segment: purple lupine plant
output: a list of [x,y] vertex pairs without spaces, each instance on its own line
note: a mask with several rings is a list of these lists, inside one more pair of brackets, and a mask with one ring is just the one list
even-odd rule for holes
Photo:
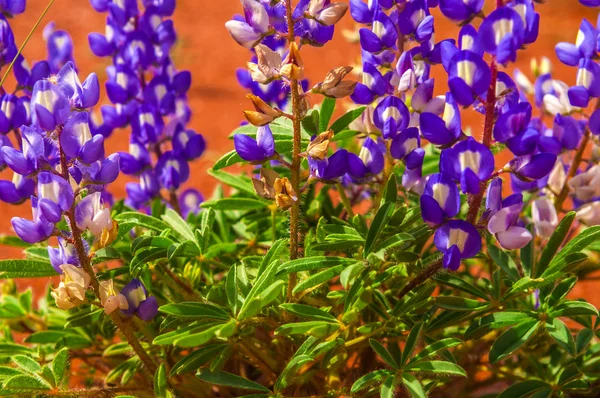
[[[169,53],[176,39],[176,34],[170,17],[174,9],[175,1],[145,2],[141,9],[136,2],[91,1],[97,12],[108,12],[106,27],[107,34],[93,33],[89,35],[89,44],[94,54],[100,57],[112,56],[113,64],[107,68],[108,80],[105,85],[108,97],[115,106],[102,106],[103,122],[94,127],[107,136],[113,129],[129,126],[132,132],[129,138],[129,152],[120,152],[122,173],[139,177],[139,182],[127,183],[126,190],[128,194],[126,203],[136,209],[149,209],[152,202],[156,199],[164,200],[171,208],[179,209],[180,204],[179,191],[190,175],[188,163],[200,157],[204,152],[206,145],[203,137],[188,127],[190,112],[187,100],[187,93],[191,85],[191,74],[187,71],[176,71]],[[250,23],[242,22],[236,23],[233,29],[244,33],[238,39],[245,43],[250,36],[263,34],[267,27],[261,20],[253,19]],[[255,2],[251,1],[246,4],[251,9]]]

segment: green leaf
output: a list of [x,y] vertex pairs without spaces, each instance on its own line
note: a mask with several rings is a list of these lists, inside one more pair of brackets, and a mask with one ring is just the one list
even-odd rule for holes
[[553,257],[546,271],[549,275],[553,271],[555,267],[559,267],[565,261],[566,257],[574,253],[580,252],[594,242],[598,241],[600,238],[600,226],[594,226],[588,228],[574,236],[560,251],[557,255]]
[[319,320],[336,322],[337,321],[335,317],[327,312],[317,308],[310,306],[301,304],[289,303],[285,303],[278,306],[288,312],[292,313],[300,317]]
[[180,359],[172,368],[170,372],[170,376],[174,376],[196,370],[207,363],[214,358],[226,348],[228,344],[218,343],[216,344],[212,344],[201,347]]
[[275,331],[275,335],[301,335],[305,334],[312,335],[316,337],[322,337],[331,334],[340,328],[340,324],[331,322],[321,321],[308,321],[306,322],[289,323],[278,327]]
[[158,248],[162,248],[166,249],[174,243],[172,239],[162,236],[140,236],[135,238],[131,244],[131,253],[134,254],[142,249],[152,247]]
[[28,343],[37,344],[54,344],[67,336],[66,332],[62,330],[47,330],[33,333],[27,337],[24,341]]
[[385,369],[380,369],[382,370],[377,370],[373,372],[368,373],[364,375],[355,381],[351,388],[351,392],[355,393],[363,389],[373,385],[381,382],[389,376],[395,372]]
[[488,303],[457,296],[439,296],[435,298],[435,303],[438,307],[455,311],[471,311],[480,310],[488,306]]
[[241,389],[261,391],[269,393],[271,392],[268,388],[239,376],[227,372],[219,371],[212,372],[205,369],[200,369],[196,375],[199,379],[211,384]]
[[331,125],[330,129],[333,130],[334,134],[338,134],[344,130],[355,120],[362,115],[366,108],[366,107],[362,106],[355,109],[349,111],[345,114],[339,118]]
[[563,298],[568,294],[575,285],[577,281],[577,277],[571,277],[562,281],[558,284],[556,286],[548,297],[548,305],[550,308],[553,307]]
[[159,311],[170,315],[182,318],[207,319],[218,319],[228,321],[230,318],[229,314],[220,308],[213,305],[195,302],[183,302],[181,303],[173,303],[164,305],[159,308]]
[[165,213],[161,218],[168,224],[178,233],[182,236],[189,241],[195,242],[195,236],[189,225],[186,222],[175,210],[168,208]]
[[173,344],[179,347],[197,347],[203,345],[217,336],[220,331],[226,324],[218,323],[220,324],[212,325],[202,330],[179,336],[173,341]]
[[349,258],[321,256],[314,256],[312,257],[308,257],[292,260],[284,263],[279,266],[277,270],[277,275],[285,275],[291,273],[297,273],[303,271],[309,271],[317,269],[328,268],[334,267],[339,265],[346,266],[356,263],[357,260]]
[[527,320],[514,326],[503,333],[492,345],[489,356],[490,363],[494,363],[512,354],[520,348],[536,331],[539,325],[539,321],[535,320]]
[[[532,239],[526,246],[521,249],[519,254],[520,256],[522,267],[524,271],[525,275],[531,277],[531,273],[534,267],[535,259],[535,253],[534,240]],[[526,227],[533,236],[533,231],[534,227],[533,224],[530,224]]]
[[383,195],[382,203],[390,203],[395,204],[397,200],[398,194],[396,175],[392,173],[389,178],[386,184]]
[[536,277],[543,275],[551,262],[568,233],[575,217],[576,213],[572,211],[565,215],[545,246],[542,252],[539,262],[537,263],[534,275]]
[[248,193],[254,196],[256,193],[254,189],[250,178],[243,176],[237,175],[233,175],[229,173],[219,170],[209,169],[207,173],[226,185],[234,188],[242,192]]
[[405,344],[402,360],[402,365],[406,364],[412,355],[415,348],[421,332],[423,328],[423,323],[419,322],[413,326]]
[[302,121],[302,128],[308,133],[312,135],[319,134],[319,111],[314,108]]
[[598,316],[598,311],[593,305],[583,301],[564,301],[556,306],[553,311],[550,311],[549,314],[552,317],[559,317],[564,316],[568,317],[578,315],[587,315]]
[[439,351],[448,349],[454,347],[463,343],[460,339],[450,338],[446,338],[432,343],[428,345],[422,350],[412,358],[410,359],[409,364],[418,362],[422,360],[436,355]]
[[532,379],[533,380],[528,380],[519,382],[511,386],[500,394],[497,398],[516,398],[525,397],[543,388],[551,387],[550,385],[544,381]]
[[46,261],[30,260],[12,259],[14,260],[0,260],[0,279],[31,278],[54,276],[56,276],[57,272],[50,263]]
[[403,383],[406,388],[409,392],[412,397],[417,398],[428,398],[421,384],[418,379],[414,376],[408,373],[403,373],[402,375]]
[[593,330],[588,328],[584,328],[579,331],[576,337],[576,350],[577,354],[581,354],[585,352],[587,346],[588,346],[592,339],[594,335],[594,331]]
[[289,239],[282,239],[284,238],[276,240],[262,259],[258,270],[257,275],[261,275],[268,266],[275,260],[279,261],[285,252],[287,252],[289,243]]
[[508,326],[514,325],[529,320],[534,320],[528,314],[520,312],[508,312],[499,312],[488,315],[478,319],[471,324],[465,332],[464,340],[469,340],[481,337],[493,330]]
[[159,398],[163,398],[167,397],[167,377],[164,363],[161,363],[158,368],[154,376],[154,390],[155,396]]
[[16,236],[6,235],[0,235],[0,245],[10,246],[15,247],[22,248],[26,248],[32,246],[31,244],[23,241],[23,240]]
[[92,260],[93,264],[97,264],[108,261],[121,259],[121,253],[112,247],[106,247],[96,251]]
[[231,310],[234,316],[237,314],[238,304],[241,302],[238,291],[238,286],[237,263],[231,266],[227,275],[225,284],[228,303]]
[[264,208],[270,204],[268,202],[263,200],[250,198],[224,198],[216,200],[212,201],[205,201],[200,205],[204,208],[209,208],[214,210],[225,211],[237,211],[256,210]]
[[370,227],[366,240],[365,245],[364,256],[367,255],[383,229],[387,224],[393,212],[394,208],[394,203],[387,202],[382,205],[377,212]]
[[167,250],[162,248],[149,248],[136,254],[129,264],[130,272],[132,276],[137,277],[145,270],[149,267],[149,263],[156,260],[167,258]]
[[72,315],[68,317],[64,326],[66,328],[71,328],[75,327],[86,326],[98,321],[104,312],[104,308],[99,308],[92,311],[86,310]]
[[48,390],[52,387],[50,385],[43,381],[43,379],[28,375],[17,375],[7,380],[2,386],[2,390]]
[[249,316],[250,305],[257,305],[252,302],[258,300],[260,308],[260,302],[261,294],[267,290],[273,283],[275,278],[275,275],[279,261],[275,259],[258,277],[255,282],[244,301],[238,315],[238,319],[242,320]]
[[320,111],[319,126],[319,132],[324,132],[328,130],[329,123],[333,114],[336,104],[336,100],[332,98],[325,97],[321,105]]
[[319,285],[326,282],[339,275],[344,268],[343,264],[333,267],[319,272],[302,281],[295,286],[293,290],[293,294],[306,290]]
[[219,170],[221,169],[243,161],[243,160],[239,155],[236,150],[232,150],[224,155],[216,161],[212,168],[213,171]]
[[459,376],[467,377],[466,371],[461,367],[454,363],[446,361],[430,361],[426,362],[414,363],[408,366],[407,365],[407,370],[415,372],[422,372],[426,373],[439,374]]
[[24,250],[27,259],[39,260],[42,261],[49,262],[49,256],[48,251],[46,247],[42,247],[32,246]]
[[41,370],[41,366],[34,360],[29,357],[22,355],[17,355],[12,357],[12,361],[20,368],[23,370],[33,374],[37,373]]
[[200,251],[198,245],[196,241],[186,241],[182,243],[175,243],[170,246],[167,251],[167,256],[169,260],[182,257],[187,258],[194,258],[200,255]]
[[380,390],[380,397],[383,398],[392,398],[394,397],[395,385],[395,376],[389,376],[383,383]]
[[482,289],[478,287],[474,284],[467,282],[458,276],[454,274],[448,273],[438,273],[433,279],[437,282],[442,284],[470,294],[485,300],[489,300],[487,293]]
[[343,130],[335,134],[331,140],[331,142],[335,142],[345,140],[356,136],[361,134],[361,132],[360,131],[352,130]]
[[369,343],[372,348],[383,361],[389,366],[397,370],[401,368],[400,367],[393,357],[385,347],[380,343],[376,340],[372,339],[369,339]]
[[519,280],[520,276],[516,266],[513,260],[507,252],[493,245],[488,245],[488,252],[494,263],[498,265],[505,273],[511,280],[515,281]]
[[[127,233],[134,227],[140,227],[155,231],[159,233],[167,229],[170,229],[169,225],[157,218],[148,215],[133,211],[129,212],[122,212],[113,218],[119,223],[119,235],[122,236]],[[127,224],[129,228],[124,228],[122,224]]]
[[201,217],[201,237],[197,237],[198,230],[195,231],[197,240],[202,253],[206,252],[208,246],[210,242],[210,240],[213,230],[214,223],[216,218],[216,212],[212,209],[208,209],[203,211]]
[[554,318],[552,324],[546,323],[546,328],[553,339],[572,356],[576,356],[576,351],[575,342],[573,337],[568,327],[558,318]]

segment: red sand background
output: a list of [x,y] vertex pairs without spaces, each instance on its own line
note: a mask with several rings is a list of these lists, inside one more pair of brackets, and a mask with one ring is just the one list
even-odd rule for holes
[[[197,188],[209,197],[216,181],[204,172],[224,153],[233,147],[227,136],[240,123],[242,110],[248,107],[244,89],[238,86],[235,76],[236,68],[244,67],[250,52],[234,43],[224,28],[224,23],[242,10],[238,0],[177,0],[177,8],[173,17],[179,40],[172,54],[177,69],[191,69],[193,80],[188,100],[193,111],[191,127],[205,136],[208,149],[202,158],[191,165],[192,175],[188,184]],[[46,51],[41,32],[47,22],[55,20],[57,29],[65,29],[72,35],[75,47],[75,57],[82,81],[90,72],[96,72],[103,83],[106,79],[105,68],[111,60],[96,58],[88,48],[87,37],[89,32],[104,32],[105,15],[95,12],[87,0],[56,0],[39,29],[34,34],[24,51],[25,58],[30,62],[46,58]],[[548,0],[546,4],[536,5],[541,17],[539,40],[524,52],[520,52],[515,66],[528,73],[530,58],[548,55],[553,62],[554,76],[570,84],[574,83],[576,70],[559,64],[553,50],[555,43],[562,41],[574,42],[580,22],[583,16],[595,23],[596,12],[580,5],[577,0]],[[359,54],[357,46],[345,42],[342,31],[355,25],[348,14],[337,27],[333,42],[322,48],[305,48],[302,52],[308,77],[313,84],[323,78],[328,71],[337,66],[354,64]],[[20,45],[47,4],[48,0],[27,0],[27,11],[11,21],[18,47]],[[29,205],[13,206],[0,202],[0,233],[12,233],[10,219],[14,216],[31,217]],[[128,149],[128,131],[115,131],[106,146],[107,153]],[[456,37],[457,28],[440,17],[436,11],[436,39]],[[600,306],[600,295],[594,293],[593,281],[579,284],[574,296],[585,297]],[[480,136],[482,121],[477,115],[469,115],[465,120],[473,127],[474,136]],[[127,177],[122,177],[110,187],[116,198],[122,198]],[[433,76],[438,78],[435,94],[443,94],[447,88],[438,67],[434,70]],[[1,247],[0,259],[19,256],[19,250]],[[34,285],[39,288],[48,284],[47,280],[20,281],[21,286]],[[486,11],[496,2],[487,0]],[[8,172],[3,178],[11,178]],[[13,86],[10,80],[6,87]],[[104,95],[101,101],[108,101]]]

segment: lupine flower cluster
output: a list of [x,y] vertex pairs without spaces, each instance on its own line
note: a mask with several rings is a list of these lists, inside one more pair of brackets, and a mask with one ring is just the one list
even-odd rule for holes
[[[114,240],[117,231],[105,204],[111,205],[112,197],[105,189],[119,174],[119,154],[104,155],[104,134],[91,123],[91,109],[99,102],[100,90],[98,77],[93,73],[81,84],[73,58],[73,43],[67,32],[55,29],[52,22],[44,30],[44,38],[47,42],[48,60],[37,62],[31,69],[22,55],[18,54],[8,20],[2,15],[0,22],[2,26],[1,46],[3,50],[2,67],[16,57],[13,70],[17,85],[12,95],[2,91],[0,119],[1,134],[0,162],[3,169],[7,167],[14,172],[12,181],[0,181],[0,200],[18,205],[29,198],[32,209],[32,219],[14,217],[11,225],[24,242],[37,243],[57,236],[58,247],[48,246],[48,255],[52,265],[61,278],[60,285],[51,292],[59,307],[65,309],[72,308],[85,302],[91,276],[81,266],[81,254],[89,255],[90,249],[88,241],[81,241],[84,253],[77,253],[75,235],[87,230],[93,235],[95,246],[101,247]],[[145,319],[151,319],[157,312],[156,302],[149,301],[141,313],[137,312],[143,300],[128,298],[120,301],[116,307],[109,300],[114,289],[111,284],[100,286],[100,293],[106,296],[107,314],[119,307],[130,315],[136,314]],[[5,13],[14,15],[24,11],[25,1],[2,2]],[[130,290],[139,290],[140,281],[132,280]],[[67,221],[68,229],[64,229],[63,219]],[[13,132],[13,141],[7,135]]]
[[[598,66],[594,60],[597,30],[585,20],[575,44],[557,45],[558,58],[569,65],[579,65],[577,84],[572,88],[551,78],[546,60],[534,71],[537,79],[534,85],[518,70],[512,78],[503,68],[516,59],[518,51],[537,40],[540,18],[531,0],[499,1],[496,9],[482,18],[483,1],[468,2],[447,0],[434,1],[416,0],[407,2],[351,0],[350,13],[355,21],[365,26],[358,31],[362,54],[361,82],[352,85],[351,100],[367,108],[351,127],[361,133],[363,139],[359,155],[342,148],[329,154],[331,131],[313,136],[306,152],[309,169],[309,181],[340,182],[352,193],[351,204],[365,197],[365,191],[352,188],[361,183],[376,196],[376,181],[387,180],[385,165],[400,162],[404,169],[402,181],[404,188],[420,196],[423,220],[435,230],[435,245],[444,255],[444,267],[456,270],[463,259],[475,256],[481,249],[481,231],[488,230],[505,249],[522,249],[533,237],[526,227],[524,195],[532,196],[532,216],[539,234],[546,237],[558,221],[555,206],[559,193],[551,191],[553,186],[563,187],[565,171],[560,163],[579,147],[586,128],[584,123],[570,115],[598,96],[595,83]],[[303,68],[300,56],[291,52],[283,58],[273,40],[285,34],[283,3],[244,0],[245,15],[227,23],[226,27],[235,40],[245,47],[254,49],[256,56],[248,71],[239,72],[246,87],[262,88],[265,83],[277,83],[286,91],[288,85],[279,83],[290,77],[291,65]],[[282,116],[281,103],[266,95],[267,90],[251,89],[257,94],[249,96],[256,110],[244,113],[251,123],[260,126],[255,138],[238,133],[233,139],[240,158],[255,164],[281,157],[276,153],[269,123]],[[302,1],[294,11],[295,28],[303,43],[321,45],[331,38],[332,25],[324,21],[338,21],[344,7],[327,1]],[[462,24],[457,40],[434,41],[434,22],[429,8],[439,6],[444,16]],[[597,167],[589,169],[568,183],[576,190],[575,200],[593,201],[578,212],[581,219],[590,214],[596,194],[586,189],[594,179]],[[473,108],[486,118],[482,141],[466,134],[461,123],[461,109]],[[448,91],[443,97],[433,97],[434,81],[429,71],[438,64],[448,74]],[[440,155],[439,173],[424,176],[422,171],[428,144],[434,146]],[[504,148],[512,152],[513,159],[502,168],[496,169],[494,153]],[[509,174],[513,194],[503,198],[501,174]],[[467,197],[469,208],[465,219],[461,219],[461,194]],[[340,69],[327,76],[339,83],[349,69]],[[554,117],[552,129],[544,126],[546,114]],[[545,116],[533,117],[534,106]],[[594,114],[589,128],[594,131]],[[321,93],[321,85],[311,91]]]
[[89,43],[93,53],[100,57],[112,56],[113,64],[107,68],[106,92],[114,106],[102,106],[101,110],[103,121],[95,127],[107,137],[114,129],[130,126],[132,132],[130,136],[129,151],[120,153],[122,173],[139,177],[139,182],[126,184],[128,196],[126,204],[138,209],[148,209],[153,199],[162,199],[161,190],[166,192],[165,201],[173,208],[183,208],[184,216],[197,209],[203,198],[197,190],[191,189],[179,193],[183,184],[189,179],[190,173],[189,163],[202,155],[205,149],[205,142],[202,136],[187,127],[191,114],[187,101],[187,93],[191,84],[190,71],[177,71],[170,56],[170,51],[177,38],[171,17],[175,7],[175,1],[145,0],[141,9],[136,1],[90,0],[96,12],[107,12],[106,34],[95,33],[89,34]]

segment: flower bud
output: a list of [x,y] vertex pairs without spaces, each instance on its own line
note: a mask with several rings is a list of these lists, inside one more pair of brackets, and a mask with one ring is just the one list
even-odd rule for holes
[[51,294],[54,298],[58,307],[62,309],[70,309],[82,304],[85,299],[85,291],[88,289],[91,277],[82,269],[78,268],[71,264],[64,264],[59,267],[63,272],[61,275],[61,281],[58,288],[52,290]]
[[260,179],[253,178],[252,181],[255,192],[261,197],[265,199],[273,200],[275,197],[275,192],[273,186],[275,182],[279,177],[279,174],[271,169],[261,168],[260,173]]
[[276,179],[273,187],[275,192],[275,200],[276,204],[280,209],[285,210],[291,207],[298,199],[289,179],[285,177]]
[[110,314],[118,308],[122,310],[127,310],[129,306],[128,302],[125,296],[121,294],[116,292],[114,288],[113,279],[100,282],[99,288],[100,298],[101,302],[104,307],[106,313]]
[[251,100],[254,107],[255,111],[248,110],[244,111],[244,115],[249,123],[259,127],[268,124],[278,117],[280,116],[280,112],[276,110],[269,105],[263,100],[259,97],[252,94],[247,94],[247,98]]
[[323,82],[316,85],[312,90],[313,93],[319,93],[329,97],[338,98],[342,98],[353,93],[357,83],[348,81],[341,81],[353,68],[349,66],[343,66],[331,70],[326,76]]
[[308,145],[306,153],[312,158],[315,158],[320,160],[324,159],[327,155],[328,150],[330,141],[333,137],[334,134],[332,130],[318,134]]
[[303,62],[297,45],[295,42],[290,44],[289,52],[280,71],[281,75],[291,80],[301,80],[304,76],[304,67]]

